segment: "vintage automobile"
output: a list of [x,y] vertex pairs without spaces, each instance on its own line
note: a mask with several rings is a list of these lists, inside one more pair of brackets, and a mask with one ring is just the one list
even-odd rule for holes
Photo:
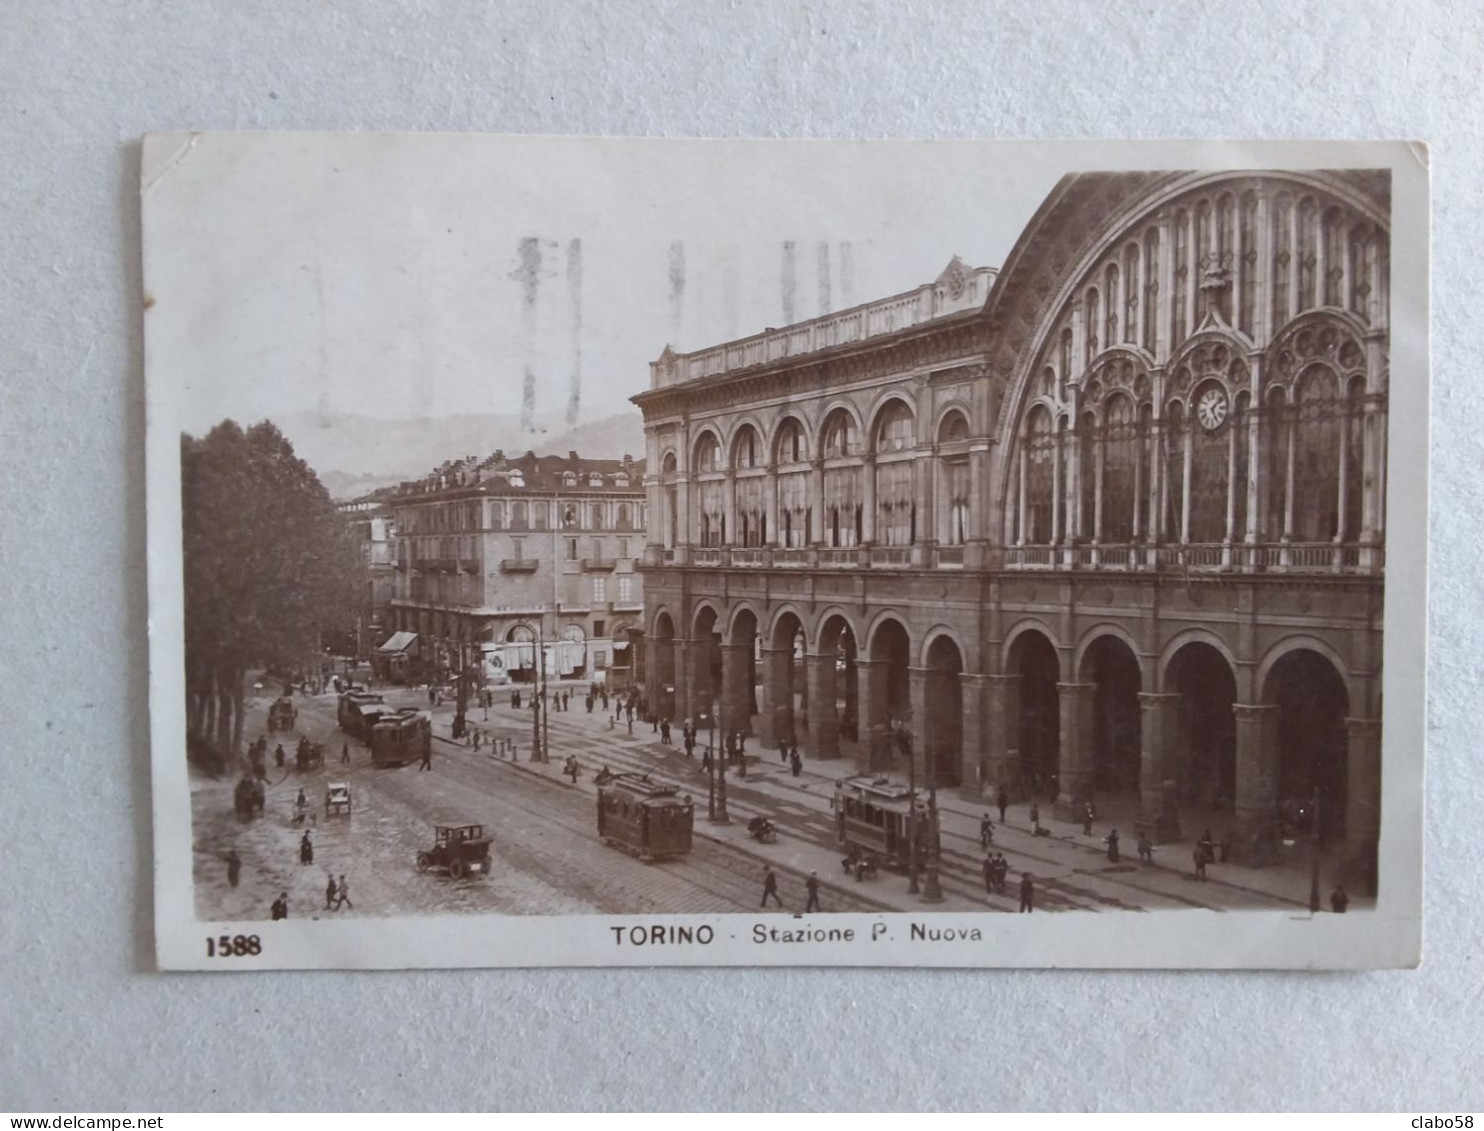
[[488,874],[491,867],[491,839],[483,834],[482,824],[458,825],[435,825],[435,845],[430,849],[419,853],[416,859],[417,870],[424,872],[435,869],[446,870],[451,878],[459,879],[472,873]]
[[286,697],[279,697],[269,706],[268,721],[268,729],[270,733],[291,731],[295,728],[297,720],[297,709],[292,700]]
[[345,782],[332,782],[327,785],[324,804],[324,810],[327,817],[335,815],[350,816],[352,808],[350,785]]

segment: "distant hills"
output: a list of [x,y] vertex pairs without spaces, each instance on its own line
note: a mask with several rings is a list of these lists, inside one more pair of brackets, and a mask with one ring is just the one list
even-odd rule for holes
[[644,457],[643,418],[637,410],[590,421],[569,429],[559,415],[535,418],[527,429],[517,415],[477,414],[443,417],[386,420],[352,413],[290,413],[273,420],[294,446],[296,453],[316,471],[332,497],[343,500],[423,475],[447,460],[504,450],[507,455],[519,455],[530,449],[537,454],[567,454],[570,450],[591,458],[617,459],[627,454],[637,459]]

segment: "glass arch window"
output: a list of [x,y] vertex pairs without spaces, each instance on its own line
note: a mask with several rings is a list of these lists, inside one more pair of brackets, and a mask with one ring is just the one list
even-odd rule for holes
[[914,446],[914,419],[911,411],[902,401],[892,401],[883,410],[879,417],[876,432],[876,451],[882,453],[906,450]]

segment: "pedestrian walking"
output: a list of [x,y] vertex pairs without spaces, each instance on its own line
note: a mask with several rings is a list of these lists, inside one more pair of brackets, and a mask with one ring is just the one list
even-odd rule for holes
[[1215,861],[1215,851],[1213,837],[1208,827],[1203,833],[1198,843],[1200,849],[1208,864]]
[[1206,880],[1206,873],[1207,857],[1204,847],[1198,843],[1193,851],[1193,857],[1195,878],[1202,881]]
[[770,865],[765,865],[764,884],[761,907],[766,907],[769,897],[773,898],[778,907],[783,908],[778,892],[777,876]]
[[1033,833],[1038,834],[1040,829],[1039,820],[1040,811],[1037,803],[1033,800],[1030,807],[1029,816],[1033,829]]
[[985,813],[981,819],[979,833],[980,842],[982,847],[987,849],[993,842],[993,829],[994,827],[989,814]]
[[662,743],[666,745],[670,745],[671,739],[671,726],[668,717],[660,720],[660,730]]
[[1083,816],[1083,832],[1085,836],[1093,836],[1094,810],[1090,802],[1085,805]]
[[341,759],[340,760],[341,764],[350,764],[350,756],[348,746],[348,742],[343,742]]
[[[801,775],[802,761],[796,750],[792,754],[790,760],[791,776],[798,777]],[[745,758],[743,765],[745,769]]]
[[348,894],[348,885],[345,874],[341,874],[338,881],[335,908],[337,911],[342,905],[354,909]]
[[236,888],[239,884],[241,868],[241,859],[235,848],[229,850],[226,858],[228,883],[231,887]]
[[822,911],[819,898],[820,882],[816,872],[812,872],[806,880],[807,900],[805,913]]
[[1020,894],[1019,913],[1033,913],[1034,891],[1034,886],[1031,874],[1024,873],[1020,885]]
[[994,854],[988,854],[984,860],[983,869],[983,875],[986,894],[992,894],[994,890],[997,867],[997,862]]
[[790,761],[789,754],[790,753],[788,740],[785,738],[779,741],[780,761],[786,764]]
[[1001,852],[996,854],[995,883],[996,894],[1004,895],[1008,876],[1008,862]]
[[579,764],[575,756],[569,755],[565,762],[564,771],[570,778],[573,785],[577,784],[578,777],[580,772]]
[[426,770],[431,770],[431,741],[425,738],[419,766],[419,772]]
[[996,800],[999,813],[1000,822],[1004,824],[1006,817],[1006,813],[1009,801],[1008,793],[1002,785],[998,791]]
[[285,752],[282,743],[277,743],[275,750],[274,759],[276,767],[282,769],[285,764]]
[[435,706],[437,701],[437,695],[435,690],[430,683],[427,691],[429,706],[431,707]]
[[325,894],[325,910],[334,910],[337,891],[337,885],[333,873],[329,877]]
[[313,865],[313,845],[308,831],[306,830],[300,842],[300,855],[301,865]]
[[586,713],[591,714],[593,710],[594,702],[593,696],[590,692],[585,698]]
[[1111,829],[1109,834],[1105,839],[1105,843],[1107,847],[1107,858],[1110,863],[1117,864],[1120,858],[1119,851],[1119,835],[1116,829]]
[[277,900],[275,900],[271,906],[271,917],[273,921],[286,920],[288,916],[287,894],[284,891]]
[[1332,912],[1338,914],[1345,913],[1348,908],[1349,898],[1342,885],[1337,885],[1331,895],[1330,900]]
[[1137,848],[1139,859],[1142,864],[1152,864],[1152,858],[1153,846],[1151,841],[1146,832],[1141,831],[1138,835]]

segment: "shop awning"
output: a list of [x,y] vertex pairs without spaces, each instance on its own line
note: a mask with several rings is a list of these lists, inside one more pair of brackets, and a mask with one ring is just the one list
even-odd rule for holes
[[395,633],[379,647],[378,651],[384,653],[404,652],[417,641],[417,634],[409,631],[400,631]]

